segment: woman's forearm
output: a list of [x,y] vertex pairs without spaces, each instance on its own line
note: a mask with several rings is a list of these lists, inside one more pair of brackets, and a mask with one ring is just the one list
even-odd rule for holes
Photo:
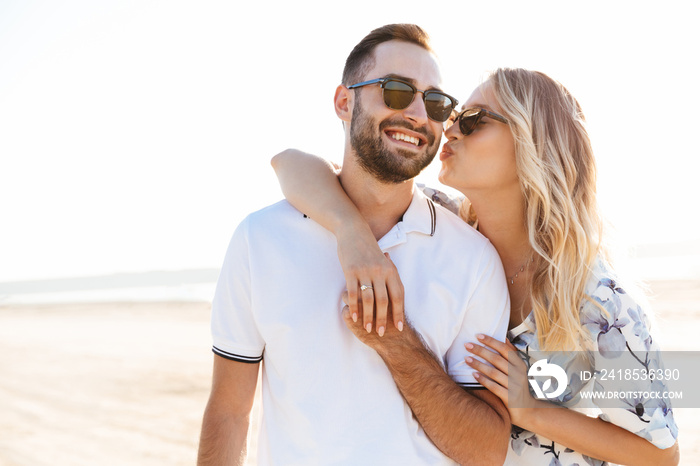
[[294,149],[288,149],[273,157],[271,163],[276,173],[283,193],[286,198],[293,206],[336,235],[338,235],[342,227],[351,224],[366,224],[359,211],[342,188],[333,165],[325,159]]
[[645,439],[614,424],[565,408],[547,405],[551,407],[535,408],[537,412],[526,425],[520,425],[524,429],[535,432],[560,444],[588,456],[614,463],[624,465],[678,465],[679,459],[678,444],[666,449],[660,449]]

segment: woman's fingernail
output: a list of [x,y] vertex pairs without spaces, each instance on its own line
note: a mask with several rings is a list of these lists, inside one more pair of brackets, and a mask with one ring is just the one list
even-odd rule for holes
[[366,331],[369,333],[371,333],[372,325],[373,324],[369,323],[366,326]]
[[468,363],[472,363],[473,362],[473,358],[469,357],[465,357],[465,361]]
[[353,312],[352,317],[353,322],[357,322],[358,318],[358,314]]
[[474,348],[474,345],[471,343],[466,343],[465,346],[468,350],[470,350]]
[[486,337],[482,334],[478,334],[476,335],[477,339],[482,340]]
[[473,375],[475,379],[479,379],[480,378],[480,374],[478,373],[474,373]]
[[384,335],[385,330],[384,326],[380,326],[377,331],[377,332],[380,337]]
[[403,329],[403,322],[401,321],[399,321],[397,325],[399,331],[402,331]]

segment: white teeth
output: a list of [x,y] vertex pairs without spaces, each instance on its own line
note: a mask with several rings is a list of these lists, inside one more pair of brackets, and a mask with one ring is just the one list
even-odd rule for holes
[[409,136],[403,133],[393,133],[391,137],[397,140],[399,140],[411,143],[417,146],[418,146],[420,142],[418,138],[411,136]]

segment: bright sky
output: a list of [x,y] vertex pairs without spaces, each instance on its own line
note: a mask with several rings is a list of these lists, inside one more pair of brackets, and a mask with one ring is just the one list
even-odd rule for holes
[[[565,84],[577,97],[587,115],[599,165],[601,203],[623,238],[631,244],[700,240],[698,215],[700,151],[696,142],[700,103],[697,50],[700,40],[696,19],[685,2],[566,2],[556,1],[354,2],[254,1],[176,1],[6,0],[0,3],[0,281],[219,266],[234,228],[247,213],[278,200],[281,195],[268,161],[273,154],[287,147],[298,147],[340,161],[343,134],[332,108],[332,97],[349,50],[371,29],[391,22],[414,22],[427,29],[443,64],[444,89],[463,102],[487,71],[500,66],[517,66],[543,71]],[[434,184],[439,165],[433,163],[421,180]]]

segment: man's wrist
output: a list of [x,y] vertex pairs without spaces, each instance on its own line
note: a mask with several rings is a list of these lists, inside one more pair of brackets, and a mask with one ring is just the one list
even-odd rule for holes
[[380,356],[386,360],[392,360],[404,357],[410,358],[418,352],[427,352],[434,357],[426,345],[423,339],[415,329],[407,323],[402,332],[393,332],[387,337],[382,337],[377,339],[377,346],[375,349]]

